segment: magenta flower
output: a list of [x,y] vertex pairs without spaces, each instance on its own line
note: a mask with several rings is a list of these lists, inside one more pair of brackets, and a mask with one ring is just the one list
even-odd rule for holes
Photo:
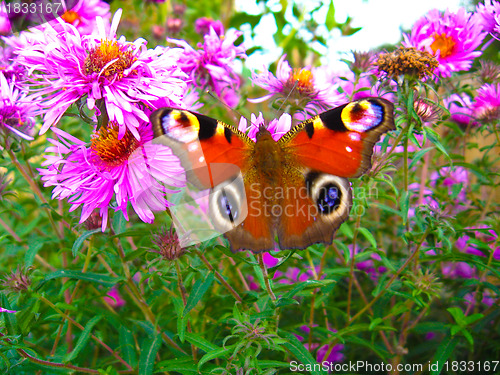
[[168,39],[168,41],[175,43],[184,49],[178,60],[179,67],[190,77],[195,85],[203,89],[212,89],[220,99],[229,106],[233,107],[237,105],[239,101],[239,95],[236,93],[240,86],[240,79],[235,70],[235,59],[239,58],[242,59],[246,58],[245,50],[242,45],[235,46],[234,43],[242,33],[233,29],[230,30],[224,35],[219,36],[213,28],[210,28],[209,33],[204,36],[204,43],[197,46],[201,49],[195,50],[184,40]]
[[438,76],[445,77],[449,77],[453,72],[469,70],[472,65],[472,61],[477,57],[481,55],[481,51],[476,51],[486,35],[483,31],[478,17],[470,14],[461,7],[456,14],[447,10],[443,13],[436,9],[430,11],[416,22],[413,27],[410,35],[405,34],[403,45],[406,47],[414,47],[422,51],[426,51],[433,54],[439,62],[439,66],[435,71]]
[[[105,25],[109,25],[109,21],[111,17],[110,8],[109,4],[101,0],[80,0],[70,9],[65,11],[61,16],[62,20],[73,25],[79,31],[81,35],[90,34],[96,29],[97,25],[96,21],[99,16],[105,21]],[[57,30],[57,21],[51,21],[51,23]]]
[[[306,115],[315,115],[320,112],[345,102],[345,96],[341,94],[337,91],[337,86],[323,79],[324,74],[320,68],[314,69],[309,68],[297,69],[292,69],[289,64],[285,59],[287,55],[283,55],[278,62],[276,76],[266,69],[260,74],[252,73],[252,82],[270,93],[259,98],[249,99],[250,102],[257,103],[270,99],[273,99],[280,103],[285,100],[299,110],[294,117],[300,120],[305,119]],[[319,79],[314,75],[318,72]]]
[[466,126],[470,125],[475,126],[479,124],[473,119],[472,112],[472,101],[470,97],[466,94],[453,94],[448,97],[444,99],[444,104],[450,112],[450,118],[459,125]]
[[[386,272],[387,270],[385,267],[377,265],[381,260],[381,258],[377,253],[372,253],[368,259],[361,261],[354,262],[357,269],[366,273],[373,281],[377,281],[380,275]],[[351,256],[352,257],[363,252],[360,247],[356,245],[355,249],[351,243],[348,246]]]
[[104,298],[104,299],[110,306],[114,308],[118,308],[125,305],[127,303],[126,302],[123,298],[119,292],[118,288],[115,286],[110,289],[110,290]]
[[26,94],[20,90],[15,86],[15,81],[8,82],[4,75],[0,71],[0,129],[5,132],[14,134],[26,140],[34,140],[29,134],[35,123],[35,117],[37,109],[36,105],[31,99],[27,98]]
[[58,139],[48,139],[52,146],[47,148],[43,168],[39,169],[44,186],[54,186],[52,198],[67,199],[72,206],[70,212],[82,206],[80,223],[84,222],[94,210],[99,209],[99,213],[102,218],[102,231],[106,228],[109,208],[113,206],[115,211],[121,211],[128,221],[127,207],[129,203],[142,221],[150,223],[154,220],[153,211],[165,210],[170,205],[164,195],[175,191],[164,187],[160,182],[172,187],[180,187],[185,185],[184,171],[177,157],[173,155],[170,149],[150,142],[154,138],[150,123],[141,122],[138,129],[140,141],[128,131],[120,138],[118,124],[112,123],[93,134],[90,147],[84,142],[56,128],[52,128]]
[[448,188],[448,194],[452,197],[454,186],[458,185],[460,189],[458,194],[456,203],[460,206],[466,201],[466,189],[469,183],[469,177],[467,169],[460,167],[443,167],[438,170],[433,172],[430,177],[431,182],[431,186],[435,187],[440,182],[441,185]]
[[6,7],[4,2],[2,1],[0,4],[0,35],[8,35],[12,33],[12,30],[10,20],[8,16]]
[[200,17],[202,18],[198,18],[195,22],[195,31],[199,34],[204,35],[209,33],[211,27],[215,32],[216,34],[220,36],[224,34],[224,28],[222,22],[218,20],[216,21],[210,18],[206,17]]
[[[312,351],[317,348],[316,357],[316,361],[321,364],[323,364],[331,368],[330,363],[338,363],[344,361],[344,354],[340,351],[344,350],[344,344],[337,344],[332,347],[328,344],[324,345],[320,347],[320,343],[314,342],[309,346],[309,344],[307,341],[304,345],[307,350]],[[311,330],[309,326],[303,324],[300,328],[305,334],[309,335]],[[300,342],[306,340],[302,335],[294,334]],[[337,332],[334,328],[329,330],[333,332]],[[327,356],[328,351],[331,353]]]
[[477,14],[484,31],[488,32],[495,38],[500,40],[500,2],[491,0],[485,0],[483,4],[479,3],[477,6],[476,11]]
[[176,65],[177,51],[160,47],[147,51],[144,39],[139,39],[132,43],[126,41],[123,36],[117,40],[115,35],[121,13],[120,9],[115,15],[109,33],[105,32],[103,20],[98,16],[98,33],[82,37],[77,29],[70,24],[60,23],[65,32],[49,32],[34,28],[25,38],[24,47],[11,43],[17,50],[18,60],[32,72],[32,84],[34,92],[31,97],[38,100],[44,114],[44,123],[39,133],[44,134],[49,127],[58,122],[70,105],[85,96],[88,108],[99,113],[98,105],[102,102],[110,120],[118,125],[120,138],[124,136],[127,128],[136,138],[140,138],[138,128],[140,123],[149,121],[144,107],[156,109],[158,100],[167,101],[169,106],[184,107],[182,99],[187,89],[184,75]]
[[9,313],[15,313],[18,311],[10,310],[6,309],[2,307],[0,307],[0,313],[4,312]]
[[[272,138],[276,141],[280,139],[283,135],[291,129],[292,121],[291,116],[285,112],[279,119],[273,119],[266,127],[268,131],[272,134]],[[256,141],[256,135],[261,125],[265,124],[262,114],[261,112],[257,118],[252,112],[250,121],[250,125],[248,127],[246,118],[241,117],[240,122],[238,127],[240,131],[247,132],[247,134],[252,140]]]
[[489,122],[493,122],[500,119],[500,84],[486,84],[479,88],[473,104],[473,113],[475,118],[482,121]]

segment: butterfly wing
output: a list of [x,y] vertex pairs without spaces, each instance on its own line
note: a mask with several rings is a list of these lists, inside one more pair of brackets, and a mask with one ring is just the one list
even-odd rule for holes
[[[217,230],[228,238],[233,250],[244,249],[265,248],[270,249],[274,244],[274,235],[271,216],[265,214],[265,200],[261,194],[257,194],[251,189],[258,177],[252,173],[247,173],[255,143],[245,134],[234,127],[209,117],[193,112],[169,108],[163,108],[154,112],[150,117],[155,137],[154,142],[166,145],[178,156],[185,171],[188,181],[201,190],[211,188],[209,208],[211,222]],[[238,186],[238,182],[228,186],[228,182],[235,181],[240,171],[243,175],[243,186]],[[236,218],[246,214],[245,222],[241,223]],[[246,196],[246,202],[241,201]]]
[[383,133],[395,128],[393,116],[393,104],[382,98],[368,98],[349,103],[325,112],[301,123],[284,135],[279,141],[286,151],[295,155],[300,165],[311,169],[346,178],[359,177],[371,167],[371,158],[373,151],[373,147]]
[[[371,158],[374,145],[383,133],[394,128],[393,104],[382,98],[368,98],[341,106],[309,119],[292,129],[279,140],[284,153],[294,156],[284,172],[284,176],[293,176],[302,175],[300,183],[296,177],[285,183],[294,186],[307,193],[296,196],[286,195],[281,203],[284,214],[280,216],[277,226],[277,231],[280,248],[304,248],[315,243],[331,243],[335,231],[348,218],[352,202],[352,194],[350,184],[346,177],[359,177],[371,167]],[[290,206],[295,208],[288,210],[294,214],[285,213]]]

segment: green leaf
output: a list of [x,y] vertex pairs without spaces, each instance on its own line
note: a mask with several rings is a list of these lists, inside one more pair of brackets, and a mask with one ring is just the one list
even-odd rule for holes
[[94,234],[100,232],[102,233],[102,231],[99,227],[98,229],[90,230],[83,233],[74,243],[72,249],[72,253],[73,257],[75,257],[82,247],[85,240],[92,236]]
[[450,160],[451,160],[446,150],[440,141],[440,137],[438,133],[437,133],[432,129],[429,127],[425,126],[421,129],[423,129],[428,139],[435,145],[438,150]]
[[33,241],[32,243],[30,242],[28,251],[26,251],[25,256],[24,263],[26,267],[32,266],[33,264],[34,259],[39,250],[41,249],[44,244],[43,242]]
[[292,298],[290,298],[282,297],[277,300],[275,306],[276,308],[291,305],[299,305],[299,302],[296,300]]
[[434,149],[434,147],[428,147],[430,148],[425,148],[420,150],[414,154],[413,158],[408,168],[411,169],[416,165],[427,152]]
[[163,361],[157,364],[157,371],[160,372],[175,371],[184,374],[187,372],[198,374],[198,369],[192,358],[188,357],[183,358],[179,358]]
[[48,274],[42,281],[45,282],[53,279],[62,278],[71,278],[93,282],[95,282],[109,287],[113,286],[123,279],[118,277],[113,277],[106,275],[94,273],[86,272],[84,273],[80,271],[72,270],[58,270]]
[[330,2],[326,16],[325,25],[326,26],[328,31],[331,31],[334,27],[338,26],[338,24],[335,19],[335,9],[334,5],[333,0],[330,1]]
[[197,281],[194,286],[187,300],[186,304],[183,315],[187,315],[196,305],[203,297],[206,292],[210,287],[214,279],[215,275],[213,272],[209,272],[203,282]]
[[377,243],[374,237],[367,228],[360,227],[358,230],[370,243],[373,248],[376,249],[377,247]]
[[117,210],[114,214],[113,219],[113,229],[116,234],[120,234],[124,232],[126,228],[126,220],[122,212]]
[[92,330],[95,325],[102,319],[101,315],[93,317],[91,320],[89,320],[81,334],[74,349],[69,353],[65,355],[63,362],[67,362],[71,361],[77,357],[80,352],[87,344],[91,336]]
[[452,308],[448,308],[447,310],[453,317],[456,323],[462,327],[466,325],[466,323],[464,319],[464,314],[463,312],[460,308],[456,307],[450,307]]
[[[15,313],[2,312],[2,316],[3,316],[6,328],[9,335],[15,335],[18,333],[19,329],[18,330],[18,325]],[[13,311],[13,310],[8,299],[6,295],[2,293],[0,296],[1,296],[1,307],[5,309]]]
[[133,367],[135,367],[137,363],[137,358],[135,349],[135,345],[134,338],[130,330],[125,326],[121,325],[119,329],[119,334],[120,350],[122,354],[124,360],[128,363]]
[[232,345],[225,348],[221,348],[214,350],[211,351],[207,353],[202,357],[198,363],[198,370],[207,362],[216,358],[224,357],[230,353],[232,352],[236,345]]
[[438,348],[434,357],[431,363],[430,370],[431,368],[431,375],[438,375],[440,374],[444,364],[448,359],[453,352],[455,348],[459,341],[456,337],[451,337],[449,334],[441,343]]
[[327,375],[327,372],[315,370],[318,366],[317,362],[314,359],[309,351],[305,348],[304,344],[299,341],[296,336],[289,332],[283,330],[279,330],[279,335],[287,340],[284,346],[296,359],[306,366],[308,365],[312,368],[311,374],[316,375]]
[[186,333],[185,335],[185,339],[196,347],[208,353],[208,352],[217,350],[221,348],[214,344],[210,342],[201,336],[193,333]]
[[148,375],[153,374],[154,364],[156,355],[160,347],[162,342],[160,334],[155,334],[151,339],[145,339],[141,347],[141,351],[139,360],[139,364],[138,375]]

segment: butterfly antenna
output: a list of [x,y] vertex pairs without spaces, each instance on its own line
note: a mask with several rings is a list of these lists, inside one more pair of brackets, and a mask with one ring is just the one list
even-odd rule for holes
[[208,88],[205,92],[214,99],[218,101],[231,111],[237,114],[241,117],[244,117],[239,111],[231,107],[223,101],[218,97],[213,94]]
[[[235,109],[231,107],[220,99],[220,98],[214,95],[211,91],[207,89],[207,90],[204,91],[213,98],[221,103],[226,107],[233,112],[237,114],[241,117],[245,117],[246,118],[242,113]],[[256,124],[251,122],[251,120],[247,119],[248,122],[252,125],[258,127],[262,124]]]
[[292,94],[298,85],[299,83],[299,79],[297,79],[287,95],[283,100],[278,108],[275,113],[275,117],[277,117],[279,112],[280,112],[284,104],[289,98]]

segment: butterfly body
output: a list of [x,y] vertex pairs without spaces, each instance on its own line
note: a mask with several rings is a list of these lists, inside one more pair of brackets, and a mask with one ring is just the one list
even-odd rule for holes
[[[234,127],[193,112],[166,108],[155,111],[151,117],[157,142],[166,144],[178,155],[185,170],[189,181],[201,189],[212,188],[210,208],[211,216],[214,223],[228,239],[233,250],[248,249],[257,252],[273,249],[276,241],[281,249],[294,248],[302,249],[314,243],[330,243],[336,230],[348,217],[352,201],[352,194],[348,177],[358,177],[370,169],[373,146],[382,133],[394,128],[392,103],[380,98],[368,98],[333,109],[307,120],[293,128],[276,142],[265,126],[260,126],[254,141]],[[231,189],[228,184],[240,171],[243,178],[242,191]]]

